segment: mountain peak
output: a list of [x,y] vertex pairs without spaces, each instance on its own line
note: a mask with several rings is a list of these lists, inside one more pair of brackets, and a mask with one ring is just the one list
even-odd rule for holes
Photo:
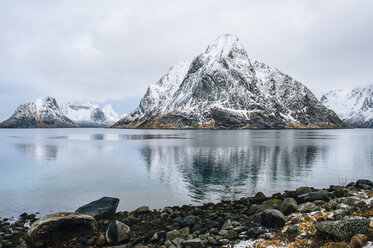
[[216,57],[221,57],[228,56],[232,51],[236,51],[242,53],[246,53],[244,49],[242,44],[239,39],[236,35],[228,34],[223,34],[225,35],[220,35],[212,44],[208,46],[205,52],[206,55]]
[[226,34],[219,37],[209,46],[205,52],[195,57],[189,67],[185,64],[178,69],[172,69],[158,81],[156,85],[150,86],[136,109],[116,123],[113,127],[130,128],[308,128],[317,127],[328,128],[345,127],[344,123],[331,111],[321,104],[306,87],[285,74],[262,63],[252,63],[237,36]]

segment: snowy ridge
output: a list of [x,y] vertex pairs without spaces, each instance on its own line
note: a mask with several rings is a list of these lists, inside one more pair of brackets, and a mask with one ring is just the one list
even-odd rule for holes
[[194,58],[192,63],[182,62],[171,68],[169,72],[155,85],[151,85],[135,110],[115,124],[114,127],[131,128],[301,128],[311,128],[315,127],[332,128],[345,126],[335,113],[323,106],[305,86],[283,73],[260,62],[250,60],[237,36],[226,34],[217,38],[215,42],[208,46],[205,52]]
[[356,88],[350,91],[346,90],[333,90],[325,94],[321,98],[321,102],[328,107],[334,110],[340,117],[343,120],[350,126],[354,127],[373,128],[373,84],[372,86]]
[[28,102],[19,106],[13,115],[7,120],[0,124],[0,127],[18,128],[41,127],[77,127],[72,120],[71,120],[63,114],[56,100],[52,97],[47,97],[43,99],[39,98],[32,102]]
[[109,126],[113,124],[117,121],[122,117],[116,112],[114,110],[111,105],[107,105],[102,108],[97,104],[94,104],[87,102],[83,103],[76,104],[66,103],[61,104],[61,110],[67,117],[80,126]]
[[58,104],[55,98],[51,97],[46,97],[45,99],[39,98],[34,101],[28,102],[19,106],[13,115],[8,119],[2,123],[0,123],[0,127],[17,128],[31,128],[64,127],[106,127],[111,125],[123,117],[113,110],[112,105],[107,105],[101,108],[97,104],[85,103],[75,105],[68,103]]

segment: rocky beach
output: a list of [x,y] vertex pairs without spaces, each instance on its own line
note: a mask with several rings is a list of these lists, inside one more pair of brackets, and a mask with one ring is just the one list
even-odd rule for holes
[[256,193],[253,197],[242,198],[235,201],[223,201],[216,203],[206,203],[200,206],[184,205],[151,210],[146,206],[142,206],[131,212],[116,210],[120,199],[105,197],[81,207],[74,212],[63,212],[47,215],[38,219],[37,215],[24,213],[20,215],[18,219],[10,218],[0,218],[0,247],[150,247],[189,247],[193,248],[206,247],[373,247],[373,182],[369,180],[359,180],[343,186],[332,186],[322,189],[315,189],[311,187],[300,187],[293,191],[288,191],[267,196],[260,192]]

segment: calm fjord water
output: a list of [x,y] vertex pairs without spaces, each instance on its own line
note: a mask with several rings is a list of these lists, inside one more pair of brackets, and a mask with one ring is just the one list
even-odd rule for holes
[[243,196],[249,196],[258,191],[270,194],[305,185],[323,187],[333,184],[339,184],[360,178],[373,179],[373,129],[330,130],[155,130],[88,129],[0,129],[0,217],[16,216],[25,211],[29,213],[39,211],[43,214],[59,211],[72,211],[84,204],[104,196],[111,196],[121,198],[119,210],[132,210],[142,205],[158,208],[172,205],[193,204],[224,199],[237,199]]

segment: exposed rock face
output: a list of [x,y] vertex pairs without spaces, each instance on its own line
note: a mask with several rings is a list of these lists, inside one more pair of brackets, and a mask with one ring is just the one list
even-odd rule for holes
[[120,200],[118,198],[106,197],[102,197],[101,199],[94,201],[79,208],[75,211],[78,213],[89,215],[93,217],[97,220],[108,218],[112,217],[115,213],[118,206]]
[[321,102],[326,106],[331,109],[335,111],[341,119],[351,127],[364,128],[373,128],[373,85],[372,85],[368,87],[355,88],[351,91],[338,90],[334,90],[329,92],[325,94],[321,97]]
[[95,240],[95,236],[97,233],[97,225],[96,220],[92,217],[87,215],[65,212],[63,212],[44,216],[33,224],[28,232],[29,236],[28,243],[29,247],[79,247],[78,243],[83,246],[88,244],[83,242],[89,239]]
[[127,116],[118,121],[113,127],[120,128],[235,128],[338,128],[346,126],[333,111],[329,110],[316,99],[312,92],[299,82],[287,75],[258,61],[250,60],[242,45],[236,36],[227,34],[220,37],[201,54],[194,59],[191,64],[183,62],[176,65],[155,85],[151,85],[137,108]]
[[47,97],[43,99],[39,98],[35,102],[30,102],[20,105],[12,116],[4,122],[0,123],[0,127],[7,128],[39,128],[62,127],[76,127],[75,123],[63,114],[56,100],[52,97]]

